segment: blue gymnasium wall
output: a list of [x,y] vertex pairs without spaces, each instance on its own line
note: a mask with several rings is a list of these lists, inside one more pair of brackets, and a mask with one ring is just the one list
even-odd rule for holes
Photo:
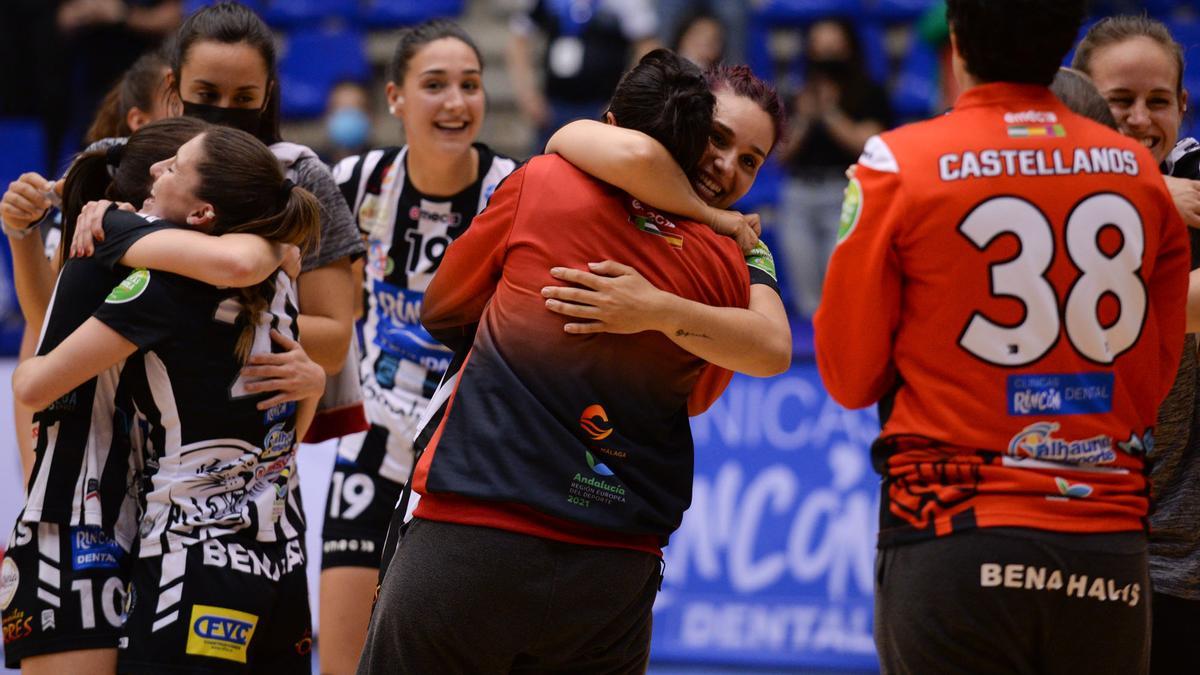
[[655,661],[791,668],[875,669],[877,665],[871,630],[875,543],[879,499],[878,478],[870,464],[868,450],[879,429],[875,410],[847,411],[826,394],[813,361],[803,357],[785,374],[765,380],[736,375],[727,391],[707,413],[692,420],[697,452],[692,506],[665,551],[665,580],[655,608],[652,656]]

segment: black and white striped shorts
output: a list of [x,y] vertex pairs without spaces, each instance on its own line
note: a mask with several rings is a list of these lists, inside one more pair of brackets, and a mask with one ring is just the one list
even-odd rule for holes
[[17,668],[24,657],[86,649],[116,648],[123,619],[130,556],[113,538],[111,533],[97,526],[74,526],[36,522],[17,522],[9,542],[9,547],[0,566],[0,609],[2,613],[5,662],[8,668]]

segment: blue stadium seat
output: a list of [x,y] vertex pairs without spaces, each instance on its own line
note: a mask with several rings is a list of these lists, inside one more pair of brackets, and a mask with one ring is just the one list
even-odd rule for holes
[[261,14],[270,25],[285,28],[316,25],[326,21],[351,20],[356,16],[358,9],[358,0],[264,0],[265,6]]
[[[209,5],[215,4],[218,0],[184,0],[183,7],[184,16],[189,15],[202,8]],[[261,15],[263,11],[263,0],[239,0],[240,2]]]
[[1189,70],[1196,70],[1195,63],[1200,56],[1200,21],[1172,21],[1167,23],[1172,35],[1183,47]]
[[863,0],[768,0],[756,13],[768,22],[789,23],[806,23],[832,16],[847,17],[858,17],[864,14]]
[[770,27],[766,20],[758,16],[751,16],[748,22],[748,26],[746,42],[746,52],[747,64],[756,75],[767,80],[775,79],[774,65],[768,46]]
[[939,59],[933,48],[919,40],[914,40],[909,53],[905,59],[891,90],[891,102],[894,114],[898,122],[926,118],[933,114],[939,94]]
[[362,34],[356,31],[343,30],[298,30],[288,36],[284,54],[279,64],[282,112],[285,117],[309,118],[319,116],[324,112],[329,92],[336,83],[342,80],[367,80],[370,76],[370,67],[366,58]]
[[0,187],[7,189],[8,183],[16,179],[24,172],[35,171],[43,175],[47,175],[46,158],[46,141],[45,132],[41,122],[35,119],[17,118],[0,118],[0,148],[4,148],[0,155]]
[[890,77],[888,57],[885,42],[885,32],[882,25],[874,21],[864,21],[858,23],[858,34],[863,54],[864,64],[869,75],[874,82],[881,84],[886,84]]
[[875,16],[882,20],[892,22],[915,20],[937,4],[941,0],[875,0],[872,10]]
[[365,26],[373,28],[382,28],[414,24],[429,19],[439,17],[457,17],[462,14],[464,7],[464,0],[365,0],[359,10],[359,20]]

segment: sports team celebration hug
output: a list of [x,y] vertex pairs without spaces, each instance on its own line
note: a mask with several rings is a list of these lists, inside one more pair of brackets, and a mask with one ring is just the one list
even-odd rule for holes
[[31,675],[187,674],[830,673],[1051,675],[1200,674],[1200,232],[1200,142],[1193,138],[1188,86],[1200,87],[1200,7],[1189,0],[138,0],[57,0],[0,5],[0,225],[8,248],[0,263],[0,366],[11,380],[8,464],[0,472],[0,610],[5,668]]

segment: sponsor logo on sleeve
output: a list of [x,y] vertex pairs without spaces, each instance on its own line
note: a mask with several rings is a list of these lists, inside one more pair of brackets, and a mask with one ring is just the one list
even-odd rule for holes
[[1112,397],[1114,378],[1113,373],[1076,373],[1072,374],[1034,374],[1012,375],[1007,378],[1007,392],[1008,414],[1016,416],[1043,415],[1069,415],[1106,413],[1112,411]]
[[10,557],[5,557],[2,563],[0,563],[0,611],[7,610],[13,599],[17,590],[20,579],[20,575],[18,567],[15,561]]
[[856,178],[852,178],[845,189],[837,237],[837,243],[844,241],[854,230],[860,218],[863,204],[863,194],[860,181]]
[[899,173],[899,167],[894,155],[887,144],[879,135],[871,137],[866,143],[863,151],[858,160],[859,164],[874,170],[887,173]]
[[746,262],[749,267],[757,269],[766,274],[774,281],[778,281],[775,263],[771,252],[764,242],[760,240],[746,257]]
[[186,654],[213,657],[243,663],[247,663],[247,649],[256,627],[258,619],[256,615],[225,608],[203,605],[193,605],[186,648]]
[[71,528],[70,533],[72,556],[72,562],[74,570],[95,569],[118,569],[125,553],[118,543],[98,526],[78,526]]
[[150,279],[150,273],[147,269],[139,268],[130,273],[121,283],[114,287],[106,298],[105,302],[111,304],[122,304],[133,300],[140,296],[148,286]]

